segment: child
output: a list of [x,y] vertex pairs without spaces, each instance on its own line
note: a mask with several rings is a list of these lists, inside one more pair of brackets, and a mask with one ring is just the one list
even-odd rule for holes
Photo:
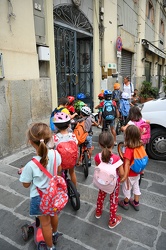
[[[102,115],[103,119],[103,129],[107,128],[107,124],[108,125],[110,126],[110,130],[114,137],[114,145],[117,146],[116,138],[115,123],[115,118],[118,118],[119,116],[119,112],[117,108],[116,103],[115,101],[112,101],[112,91],[108,90],[105,90],[104,93],[104,103]],[[112,117],[112,119],[106,119],[108,118],[104,116],[108,116],[107,115]],[[108,107],[108,110],[105,110],[105,107]]]
[[[132,163],[134,159],[134,148],[139,148],[143,145],[141,141],[141,135],[139,129],[134,125],[129,125],[125,131],[125,145],[126,147],[125,152],[123,156],[124,162],[124,170],[125,174],[121,180],[121,182],[123,182],[122,186],[122,190],[125,198],[124,199],[119,201],[119,206],[120,206],[126,210],[130,209],[129,208],[129,203],[133,206],[136,211],[139,211],[139,198],[141,194],[139,185],[140,173],[138,174],[133,171],[130,168]],[[131,197],[131,190],[133,190],[134,197],[134,201]]]
[[82,93],[78,93],[80,94],[77,94],[77,99],[74,104],[75,111],[76,111],[78,115],[80,115],[80,111],[82,107],[87,106],[83,101],[86,97],[86,95]]
[[[54,244],[52,243],[56,241],[59,234],[57,231],[58,223],[58,216],[43,215],[39,207],[41,198],[37,189],[37,186],[41,191],[47,188],[50,179],[43,173],[35,163],[31,160],[26,164],[24,168],[21,169],[20,174],[21,172],[20,180],[25,188],[30,187],[30,215],[39,217],[40,223],[42,230],[43,236],[48,249],[56,250]],[[27,138],[30,143],[36,151],[36,155],[35,157],[52,175],[56,175],[54,173],[54,159],[55,155],[53,150],[48,150],[47,145],[51,138],[52,138],[52,134],[50,129],[47,124],[41,123],[34,123],[29,129],[27,133]],[[61,170],[61,158],[58,152],[56,151],[56,163],[58,174]]]
[[98,109],[98,128],[102,128],[102,113],[104,102],[104,97],[103,93],[101,93],[98,95],[98,99],[100,100],[99,104],[94,108],[97,109]]
[[[98,125],[92,117],[91,114],[91,109],[88,107],[86,106],[81,108],[80,117],[85,118],[85,129],[87,133],[88,131],[88,137],[87,135],[86,139],[88,142],[87,147],[89,151],[90,159],[92,154],[93,149],[92,144],[92,133],[93,135],[92,129],[92,125],[98,126]],[[89,164],[90,166],[90,163]]]
[[65,113],[70,116],[70,119],[72,119],[78,114],[76,113],[70,114],[69,110],[67,109],[69,101],[69,99],[65,97],[62,97],[59,101],[59,106],[52,111],[50,119],[50,127],[52,131],[56,133],[57,131],[57,130],[54,125],[53,122],[53,118],[56,113],[61,112]]
[[71,115],[75,113],[74,103],[75,99],[75,97],[73,96],[67,96],[68,101],[68,105],[66,107],[69,111]]
[[140,98],[138,94],[138,90],[136,89],[134,89],[134,93],[131,98],[131,103],[134,105],[140,102]]
[[121,94],[122,96],[122,91],[120,89],[120,83],[116,82],[114,85],[114,89],[112,93],[112,101],[113,99],[116,103],[118,109],[119,109]]
[[[99,143],[102,149],[101,156],[102,161],[108,163],[108,167],[111,167],[111,164],[113,164],[119,161],[120,161],[120,165],[117,169],[117,179],[116,186],[114,191],[110,196],[110,217],[108,227],[111,229],[115,227],[122,221],[122,217],[121,216],[116,214],[118,206],[118,200],[120,183],[120,179],[124,174],[123,166],[123,162],[121,161],[119,156],[112,153],[112,150],[114,146],[114,140],[113,135],[109,132],[111,131],[103,131],[99,136]],[[95,217],[98,219],[101,217],[103,208],[104,201],[107,194],[103,191],[99,189],[97,201],[97,205]],[[98,153],[94,158],[96,166],[98,166],[99,165],[101,161]]]
[[140,109],[136,106],[132,106],[129,111],[128,120],[129,120],[126,126],[122,126],[121,129],[123,131],[125,131],[128,126],[131,125],[136,125],[137,127],[138,122],[141,123],[148,123],[149,125],[150,121],[148,120],[146,120],[142,118],[142,115]]
[[[58,112],[60,113],[56,113],[54,116],[53,122],[54,124],[57,128],[58,129],[58,133],[53,135],[53,141],[55,148],[60,142],[74,141],[75,143],[75,148],[74,146],[75,151],[69,153],[73,153],[77,157],[78,156],[78,152],[77,145],[78,142],[74,134],[70,132],[68,132],[68,130],[70,123],[70,119],[69,115],[66,114],[62,112]],[[74,168],[76,163],[76,160],[72,168],[69,169],[69,173],[71,178],[71,180],[74,184],[76,187],[77,181],[76,176]],[[62,164],[63,162],[63,158],[61,155],[62,159]],[[71,157],[68,161],[72,159]],[[65,169],[67,169],[66,166]],[[77,158],[76,159],[77,161]]]
[[128,93],[124,92],[123,92],[120,100],[119,109],[120,115],[122,120],[123,119],[124,121],[125,126],[127,122],[127,118],[129,114],[130,106],[129,97]]

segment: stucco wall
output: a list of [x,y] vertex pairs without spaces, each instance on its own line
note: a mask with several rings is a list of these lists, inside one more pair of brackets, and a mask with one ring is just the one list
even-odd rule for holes
[[49,122],[49,116],[52,110],[51,105],[51,83],[50,79],[39,79],[37,80],[32,80],[8,81],[4,80],[0,82],[0,125],[0,157],[13,152],[21,147],[26,146],[26,131],[28,127],[32,122],[40,121]]

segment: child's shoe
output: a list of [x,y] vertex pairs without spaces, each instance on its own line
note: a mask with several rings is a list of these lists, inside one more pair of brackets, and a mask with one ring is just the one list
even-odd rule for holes
[[118,203],[118,205],[126,210],[130,209],[129,208],[129,204],[125,204],[124,201],[125,200],[120,200]]
[[120,225],[120,223],[122,220],[122,216],[118,215],[116,215],[116,218],[114,222],[110,221],[109,222],[108,226],[110,229],[115,228],[119,223]]
[[52,248],[48,247],[47,246],[47,250],[56,250],[55,246],[51,247]]
[[132,198],[129,200],[129,203],[133,206],[136,211],[139,211],[139,204],[138,202],[137,206]]
[[52,234],[54,235],[52,236],[53,240],[53,241],[54,246],[57,242],[59,237],[63,235],[62,233],[57,232]]
[[96,219],[99,219],[101,217],[102,213],[100,212],[96,212],[95,215]]

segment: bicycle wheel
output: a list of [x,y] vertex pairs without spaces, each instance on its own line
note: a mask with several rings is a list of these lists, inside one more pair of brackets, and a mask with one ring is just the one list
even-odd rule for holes
[[73,182],[69,179],[67,180],[68,194],[69,198],[72,206],[74,210],[79,210],[80,208],[80,196]]
[[88,155],[86,151],[83,153],[82,165],[84,170],[84,174],[85,178],[87,178],[89,173],[88,160]]
[[116,126],[116,133],[118,136],[121,132],[121,123],[119,119]]
[[27,224],[21,227],[22,233],[22,237],[24,241],[27,241],[29,237],[29,232],[28,234],[29,229],[29,225]]
[[125,149],[124,142],[119,142],[117,148],[119,155],[121,159],[122,160],[123,160],[123,156]]

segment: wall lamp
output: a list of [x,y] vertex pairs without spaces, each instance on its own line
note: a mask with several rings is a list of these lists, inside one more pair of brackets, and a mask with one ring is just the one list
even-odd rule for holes
[[143,63],[146,59],[147,58],[142,58],[141,60]]
[[123,25],[124,24],[119,24],[118,27],[122,27]]

